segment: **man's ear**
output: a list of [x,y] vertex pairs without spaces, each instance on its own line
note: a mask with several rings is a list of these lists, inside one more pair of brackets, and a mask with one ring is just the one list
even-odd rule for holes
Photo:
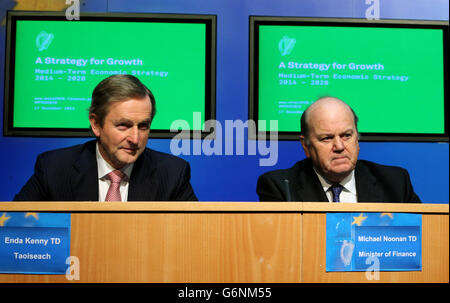
[[91,128],[93,132],[96,137],[100,137],[100,131],[101,127],[99,123],[97,122],[97,118],[95,114],[94,113],[90,113],[89,115],[89,119],[91,127]]
[[300,141],[306,156],[309,158],[310,156],[309,148],[307,144],[306,145],[306,140],[304,136],[305,135],[300,135]]

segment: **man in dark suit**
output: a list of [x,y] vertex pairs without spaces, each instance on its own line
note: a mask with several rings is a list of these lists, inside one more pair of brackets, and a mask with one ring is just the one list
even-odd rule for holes
[[268,172],[259,177],[257,185],[257,192],[261,201],[290,201],[325,202],[420,202],[419,198],[414,191],[407,171],[399,167],[381,165],[368,161],[358,159],[359,149],[357,123],[357,116],[349,106],[337,98],[325,97],[314,102],[303,114],[301,118],[301,134],[300,139],[307,158],[298,162],[291,168]]
[[38,156],[35,167],[35,172],[14,199],[16,201],[174,201],[196,201],[197,199],[190,183],[190,165],[180,158],[146,148],[151,122],[156,112],[154,95],[137,78],[130,75],[115,75],[102,80],[94,90],[89,115],[91,127],[97,139],[80,145],[47,152]]

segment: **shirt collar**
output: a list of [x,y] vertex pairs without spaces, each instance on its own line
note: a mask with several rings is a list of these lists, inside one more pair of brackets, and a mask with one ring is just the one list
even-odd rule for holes
[[[356,195],[356,186],[354,174],[354,170],[352,170],[350,174],[342,180],[342,181],[338,183],[343,186],[346,191],[350,192],[355,195]],[[334,183],[327,180],[320,174],[317,171],[315,167],[313,167],[316,174],[317,175],[322,186],[324,191],[326,192]]]
[[[108,174],[116,169],[110,165],[107,161],[105,161],[101,154],[99,150],[98,141],[96,144],[96,155],[99,179],[105,179]],[[126,176],[126,179],[129,181],[134,164],[135,163],[131,163],[126,165],[120,169]]]

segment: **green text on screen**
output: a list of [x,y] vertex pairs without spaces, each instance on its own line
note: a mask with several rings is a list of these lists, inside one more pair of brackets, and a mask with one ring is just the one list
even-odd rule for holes
[[17,21],[17,33],[14,86],[14,127],[65,128],[89,128],[88,111],[91,100],[92,91],[101,80],[113,74],[129,74],[138,77],[152,92],[156,98],[157,114],[152,124],[152,129],[169,129],[173,121],[183,119],[193,126],[193,112],[200,112],[203,122],[205,113],[205,24],[124,22],[66,21]]
[[358,127],[360,132],[383,133],[444,133],[444,83],[442,31],[427,29],[342,27],[322,26],[318,27],[306,26],[293,26],[259,25],[259,81],[258,120],[278,120],[278,131],[300,131],[300,115],[311,103],[320,97],[327,96],[339,97],[353,107],[360,120]]

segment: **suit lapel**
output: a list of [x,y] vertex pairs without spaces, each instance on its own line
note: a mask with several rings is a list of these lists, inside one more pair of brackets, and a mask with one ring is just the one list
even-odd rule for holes
[[383,201],[382,191],[380,189],[376,179],[370,172],[364,163],[358,160],[355,170],[355,177],[356,187],[358,198],[358,202],[376,202]]
[[98,173],[95,148],[97,144],[95,140],[86,143],[81,150],[79,158],[74,162],[71,180],[71,187],[73,199],[75,201],[98,201]]
[[128,194],[128,201],[152,201],[157,200],[159,187],[157,183],[158,179],[155,175],[156,169],[154,164],[152,161],[150,152],[147,148],[134,164],[132,173],[130,177],[129,189]]
[[294,182],[295,188],[296,197],[294,197],[294,201],[315,202],[328,202],[326,195],[315,172],[314,171],[311,160],[308,158],[303,161],[300,165],[305,166],[301,169],[298,165],[294,171],[295,176],[292,176],[291,180],[297,180],[297,182]]

